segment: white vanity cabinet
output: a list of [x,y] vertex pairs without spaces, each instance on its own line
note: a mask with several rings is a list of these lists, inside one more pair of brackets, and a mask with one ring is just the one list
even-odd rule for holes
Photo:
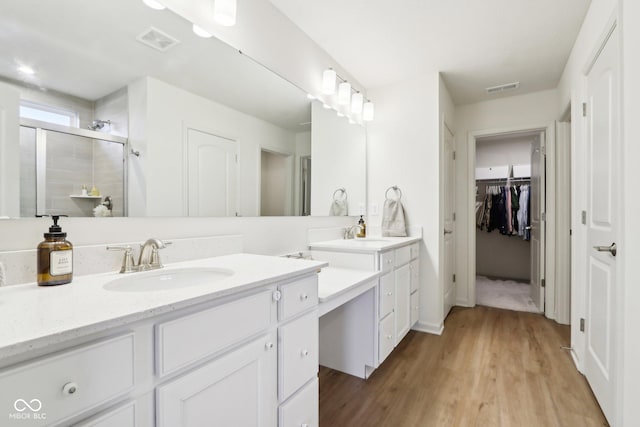
[[102,332],[57,344],[55,353],[0,368],[0,403],[12,417],[0,421],[1,426],[55,426],[68,425],[110,427],[197,427],[206,425],[243,427],[318,426],[318,295],[316,270],[215,299],[165,314],[130,323],[124,322]]

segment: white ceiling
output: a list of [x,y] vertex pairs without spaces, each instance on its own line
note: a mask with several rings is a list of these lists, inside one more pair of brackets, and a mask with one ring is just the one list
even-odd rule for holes
[[[59,0],[53,1],[31,0],[10,1],[2,0],[2,12],[0,16],[0,76],[68,94],[93,101],[111,93],[144,76],[151,76],[272,123],[298,132],[309,129],[310,103],[305,93],[227,45],[214,38],[204,39],[193,34],[190,23],[171,12],[151,10],[138,0]],[[155,27],[178,39],[181,43],[164,53],[137,42],[136,37],[151,26]],[[17,72],[17,65],[27,65],[35,69],[36,74],[29,78]]]
[[[556,87],[591,0],[324,0],[320,1],[272,0],[270,1],[322,47],[368,89],[393,83],[434,71],[441,71],[455,104],[467,104],[497,97],[527,93]],[[486,95],[484,88],[516,81],[520,81],[520,89],[499,95]]]

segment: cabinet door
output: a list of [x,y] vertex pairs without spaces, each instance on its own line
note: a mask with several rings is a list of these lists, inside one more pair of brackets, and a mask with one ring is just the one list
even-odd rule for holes
[[382,320],[379,324],[379,365],[384,361],[394,348],[394,313],[390,313],[389,315]]
[[395,295],[395,335],[396,339],[395,344],[397,345],[408,332],[410,328],[410,291],[411,277],[409,265],[407,264],[395,270],[395,286],[396,290]]
[[379,299],[380,311],[379,315],[380,319],[384,318],[386,316],[394,310],[395,302],[395,283],[394,279],[395,277],[393,271],[380,277],[380,291]]
[[232,426],[237,427],[275,427],[277,423],[277,334],[272,332],[212,361],[204,366],[157,388],[157,426],[162,427]]
[[412,293],[418,290],[419,289],[420,275],[420,269],[419,260],[414,260],[410,262],[411,278],[411,291]]
[[411,312],[410,319],[410,323],[411,327],[413,327],[419,319],[419,293],[420,292],[416,291],[411,294],[410,299]]

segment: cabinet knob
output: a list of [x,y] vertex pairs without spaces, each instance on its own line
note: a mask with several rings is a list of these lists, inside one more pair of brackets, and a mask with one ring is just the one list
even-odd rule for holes
[[309,424],[305,423],[303,423],[302,422],[301,427],[309,427]]
[[308,356],[309,353],[308,350],[304,349],[301,352],[301,356],[304,357]]
[[394,294],[390,291],[388,292],[387,293],[388,296],[392,296]]
[[301,294],[300,296],[300,300],[303,301],[309,300],[307,299],[309,298],[307,294]]
[[78,389],[77,383],[73,382],[69,382],[64,385],[62,390],[64,395],[72,395],[76,393]]
[[281,292],[277,290],[273,292],[273,300],[277,302],[278,301],[281,299]]
[[391,339],[392,337],[392,335],[386,335],[387,340],[388,339]]
[[271,342],[267,342],[265,345],[265,348],[268,350],[273,348],[274,346],[275,345]]

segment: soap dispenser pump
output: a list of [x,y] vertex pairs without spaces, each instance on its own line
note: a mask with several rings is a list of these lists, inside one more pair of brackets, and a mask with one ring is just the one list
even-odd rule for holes
[[72,282],[73,270],[73,247],[71,243],[66,240],[67,233],[62,231],[62,227],[58,225],[59,215],[52,215],[53,225],[49,228],[49,232],[44,234],[45,240],[40,243],[37,248],[37,281],[39,286],[48,286],[66,284]]
[[363,220],[363,215],[360,215],[360,220],[359,218],[358,224],[360,227],[360,229],[357,235],[358,238],[365,238],[366,236],[366,224],[364,218]]

